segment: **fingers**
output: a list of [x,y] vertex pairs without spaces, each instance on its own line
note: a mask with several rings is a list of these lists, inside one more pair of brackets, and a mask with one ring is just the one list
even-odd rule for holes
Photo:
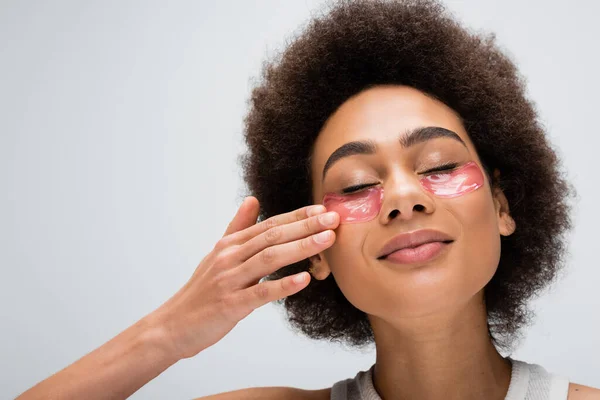
[[332,230],[325,230],[316,234],[297,240],[268,247],[253,256],[245,262],[238,266],[232,274],[232,283],[237,287],[247,287],[249,282],[253,283],[265,276],[283,267],[303,260],[323,251],[335,243],[335,232]]
[[313,215],[316,215],[327,211],[323,205],[309,205],[287,213],[277,215],[270,218],[243,230],[233,233],[229,239],[229,243],[242,244],[255,237],[273,227],[299,221],[307,218]]
[[335,229],[339,224],[339,215],[333,211],[322,214],[283,225],[276,225],[249,240],[238,249],[237,254],[239,262],[244,262],[256,254],[270,246],[289,242],[306,237],[327,229]]
[[229,224],[223,236],[223,237],[245,229],[251,226],[255,225],[258,217],[259,209],[259,204],[257,198],[250,196],[246,197],[238,209],[234,217]]
[[[270,302],[278,300],[296,293],[306,287],[310,281],[310,274],[303,272],[274,281],[266,281],[240,291],[236,293],[236,303],[243,307],[244,314],[248,314],[254,310]],[[293,281],[298,278],[298,282]]]

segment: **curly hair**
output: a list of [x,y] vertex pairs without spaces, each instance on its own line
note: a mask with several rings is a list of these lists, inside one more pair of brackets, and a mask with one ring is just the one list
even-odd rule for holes
[[[244,120],[244,136],[248,150],[240,159],[249,193],[260,201],[260,221],[314,203],[311,192],[310,159],[316,138],[328,117],[350,97],[375,85],[393,84],[411,86],[444,103],[458,113],[488,173],[497,167],[501,172],[500,179],[492,182],[505,192],[517,229],[511,236],[501,237],[501,256],[496,273],[484,289],[489,335],[496,348],[510,348],[521,328],[531,322],[534,312],[527,307],[528,300],[552,282],[563,265],[567,248],[566,235],[572,226],[569,199],[576,192],[560,171],[558,158],[538,121],[534,104],[525,96],[525,81],[507,55],[503,54],[496,43],[494,34],[476,34],[462,27],[439,1],[431,0],[385,1],[381,0],[341,0],[329,5],[329,11],[313,18],[301,33],[284,50],[262,65],[260,81],[254,86],[249,101],[250,108]],[[334,341],[356,347],[375,342],[367,315],[347,301],[331,273],[325,280],[313,279],[305,289],[278,302],[284,304],[290,325],[311,338]],[[263,279],[274,280],[309,269],[308,259],[284,267]]]

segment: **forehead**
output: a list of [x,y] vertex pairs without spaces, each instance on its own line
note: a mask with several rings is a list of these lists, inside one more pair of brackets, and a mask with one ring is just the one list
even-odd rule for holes
[[413,128],[425,126],[439,126],[453,131],[464,140],[470,151],[474,151],[473,146],[464,128],[459,116],[450,108],[443,103],[428,96],[416,89],[406,86],[394,86],[390,85],[370,88],[350,98],[339,107],[329,118],[324,125],[315,142],[311,168],[313,176],[319,176],[329,155],[339,147],[347,142],[370,139],[386,148],[388,144],[398,144],[398,138],[404,132]]

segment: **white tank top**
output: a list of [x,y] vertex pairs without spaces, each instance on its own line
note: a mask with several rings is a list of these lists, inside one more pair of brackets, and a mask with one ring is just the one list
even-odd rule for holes
[[[567,400],[569,384],[569,379],[548,373],[544,368],[536,364],[530,364],[522,361],[509,359],[512,364],[511,378],[507,394],[504,400]],[[355,378],[351,378],[337,382],[332,386],[330,400],[382,400],[374,388],[372,378],[373,365],[369,370],[358,372]]]

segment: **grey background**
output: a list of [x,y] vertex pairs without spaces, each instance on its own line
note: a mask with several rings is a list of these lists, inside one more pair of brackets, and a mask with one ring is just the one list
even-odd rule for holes
[[[243,187],[236,159],[242,150],[241,133],[250,87],[264,58],[273,54],[324,2],[320,1],[62,1],[1,1],[0,6],[0,184],[0,237],[1,292],[0,398],[13,397],[96,348],[163,303],[187,281],[200,261],[218,239],[240,203]],[[567,270],[559,284],[533,303],[539,317],[513,356],[542,365],[579,383],[600,387],[599,265],[597,261],[599,212],[597,119],[599,100],[598,1],[445,1],[468,26],[494,32],[528,79],[528,90],[579,194]],[[252,386],[328,387],[369,367],[374,360],[374,350],[359,352],[312,341],[291,332],[277,307],[270,304],[255,311],[220,342],[191,359],[177,363],[132,396],[137,399],[184,399]]]

